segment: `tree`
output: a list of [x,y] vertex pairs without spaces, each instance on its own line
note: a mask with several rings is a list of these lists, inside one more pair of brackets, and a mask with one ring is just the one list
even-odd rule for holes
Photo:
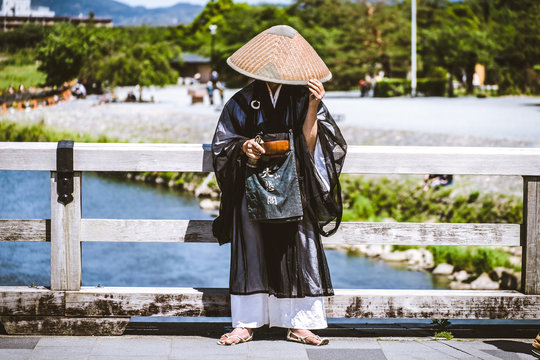
[[491,44],[486,32],[483,28],[481,21],[474,13],[468,5],[458,3],[454,4],[448,3],[444,9],[436,13],[434,19],[434,26],[422,29],[420,33],[423,40],[420,50],[423,60],[433,66],[440,66],[446,69],[450,75],[449,80],[448,95],[453,97],[453,76],[460,76],[464,71],[467,78],[468,90],[472,91],[472,80],[475,65],[478,61],[489,62]]
[[53,26],[53,28],[37,51],[37,58],[41,63],[38,69],[47,75],[46,82],[51,85],[60,85],[65,82],[77,77],[88,55],[90,49],[95,46],[89,38],[87,28],[79,27],[69,23],[58,23]]
[[170,62],[179,52],[178,48],[172,47],[165,43],[151,44],[143,43],[121,49],[104,58],[98,65],[96,76],[99,79],[106,80],[112,85],[139,85],[144,86],[157,85],[161,86],[172,83],[175,83],[178,77],[178,73],[171,68]]
[[180,47],[163,39],[166,34],[161,33],[156,29],[143,27],[137,28],[123,28],[109,29],[105,28],[77,26],[69,23],[55,24],[51,31],[38,49],[37,57],[41,62],[40,69],[47,74],[47,83],[53,85],[59,85],[74,78],[86,79],[90,83],[99,82],[114,85],[163,85],[176,82],[178,75],[176,71],[172,69],[170,63],[180,52]]

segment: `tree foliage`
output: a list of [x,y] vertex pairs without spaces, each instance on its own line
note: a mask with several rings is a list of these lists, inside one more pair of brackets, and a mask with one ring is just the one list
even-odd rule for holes
[[[373,75],[382,70],[387,77],[406,78],[410,70],[410,32],[411,0],[297,0],[290,6],[262,5],[252,6],[227,0],[210,0],[202,11],[191,24],[172,27],[128,27],[100,28],[58,24],[45,30],[35,26],[28,26],[0,35],[1,47],[10,51],[18,47],[34,47],[40,40],[45,39],[37,47],[38,58],[50,84],[56,84],[74,77],[82,77],[120,85],[138,83],[162,84],[175,81],[174,61],[179,59],[180,49],[210,57],[212,40],[208,26],[215,23],[218,27],[214,40],[214,67],[231,86],[240,86],[247,80],[225,65],[227,57],[262,30],[274,25],[287,24],[297,29],[324,59],[333,74],[333,80],[327,84],[329,89],[349,89],[358,85],[358,80],[368,74]],[[466,75],[469,91],[475,64],[480,63],[486,66],[486,83],[499,84],[502,93],[540,93],[540,74],[533,69],[540,67],[540,2],[536,0],[417,0],[418,46],[418,77],[441,78],[449,74],[460,81]]]
[[100,82],[112,85],[165,85],[176,81],[178,74],[171,66],[171,61],[180,54],[180,48],[166,40],[159,32],[159,28],[118,28],[110,29],[104,28],[76,26],[67,22],[54,25],[37,50],[37,58],[41,61],[40,69],[47,74],[47,83],[57,85],[74,78],[81,78],[91,82]]

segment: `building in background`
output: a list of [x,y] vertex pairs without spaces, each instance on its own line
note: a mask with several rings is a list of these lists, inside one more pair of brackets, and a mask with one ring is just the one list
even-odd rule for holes
[[[212,71],[210,62],[210,58],[204,57],[196,54],[190,53],[182,53],[181,56],[182,61],[180,66],[177,65],[177,70],[179,70],[180,76],[184,78],[193,78],[197,73],[200,74],[199,82],[204,83],[210,80],[211,72]],[[181,63],[178,60],[177,64]]]
[[71,22],[77,24],[81,24],[92,23],[97,26],[106,26],[110,27],[114,24],[111,18],[103,18],[85,17],[81,16],[77,17],[59,16],[55,16],[55,12],[46,7],[40,6],[36,8],[31,8],[31,0],[2,0],[2,6],[0,9],[0,25],[4,31],[19,27],[25,24],[36,24],[48,26],[58,22]]
[[0,15],[4,16],[23,17],[54,17],[55,15],[54,11],[52,11],[47,7],[40,6],[34,9],[31,8],[31,0],[2,0],[2,7],[0,11]]

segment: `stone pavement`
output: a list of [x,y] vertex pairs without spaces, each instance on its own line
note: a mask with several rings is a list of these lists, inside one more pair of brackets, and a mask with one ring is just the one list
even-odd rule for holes
[[[229,330],[221,324],[193,324],[186,326],[178,324],[147,324],[130,324],[124,336],[16,336],[0,335],[0,360],[122,360],[126,359],[147,360],[199,359],[220,360],[234,359],[315,360],[361,359],[365,360],[420,359],[536,359],[531,353],[531,344],[536,332],[534,326],[517,327],[513,326],[485,327],[474,330],[457,327],[454,333],[461,336],[453,340],[433,340],[426,328],[415,328],[404,326],[391,326],[377,325],[369,327],[346,328],[333,326],[318,333],[330,338],[330,345],[322,347],[310,346],[284,341],[285,329],[263,328],[256,332],[254,341],[230,347],[219,346],[215,344],[220,330]],[[500,336],[487,338],[470,338],[480,333]],[[501,333],[513,337],[501,337]],[[372,336],[381,334],[386,336]]]
[[164,360],[183,359],[188,360],[210,359],[223,360],[232,359],[313,360],[360,359],[368,360],[415,359],[537,359],[531,355],[531,341],[523,339],[472,339],[443,341],[425,338],[332,338],[328,346],[316,347],[271,339],[260,339],[244,344],[229,347],[217,346],[214,338],[195,336],[156,336],[127,335],[118,337],[98,336],[94,337],[28,336],[0,336],[0,360],[122,360],[127,359]]

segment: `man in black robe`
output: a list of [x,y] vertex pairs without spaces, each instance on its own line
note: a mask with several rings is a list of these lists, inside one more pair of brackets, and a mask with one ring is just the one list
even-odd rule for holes
[[[342,208],[339,178],[346,152],[346,144],[337,126],[321,100],[324,95],[324,88],[321,81],[312,78],[303,86],[256,80],[238,92],[227,102],[219,120],[212,144],[214,170],[222,193],[220,213],[213,225],[213,231],[220,244],[231,242],[230,293],[234,332],[223,336],[218,343],[225,345],[252,340],[252,329],[267,324],[291,329],[286,336],[288,340],[320,345],[329,342],[313,334],[309,329],[319,329],[327,326],[324,310],[324,296],[334,295],[320,234],[328,237],[336,231],[341,219]],[[246,165],[248,158],[258,159],[265,150],[253,140],[256,134],[286,133],[292,128],[297,169],[304,215],[301,221],[280,223],[266,223],[251,220],[248,215],[245,193]]]

